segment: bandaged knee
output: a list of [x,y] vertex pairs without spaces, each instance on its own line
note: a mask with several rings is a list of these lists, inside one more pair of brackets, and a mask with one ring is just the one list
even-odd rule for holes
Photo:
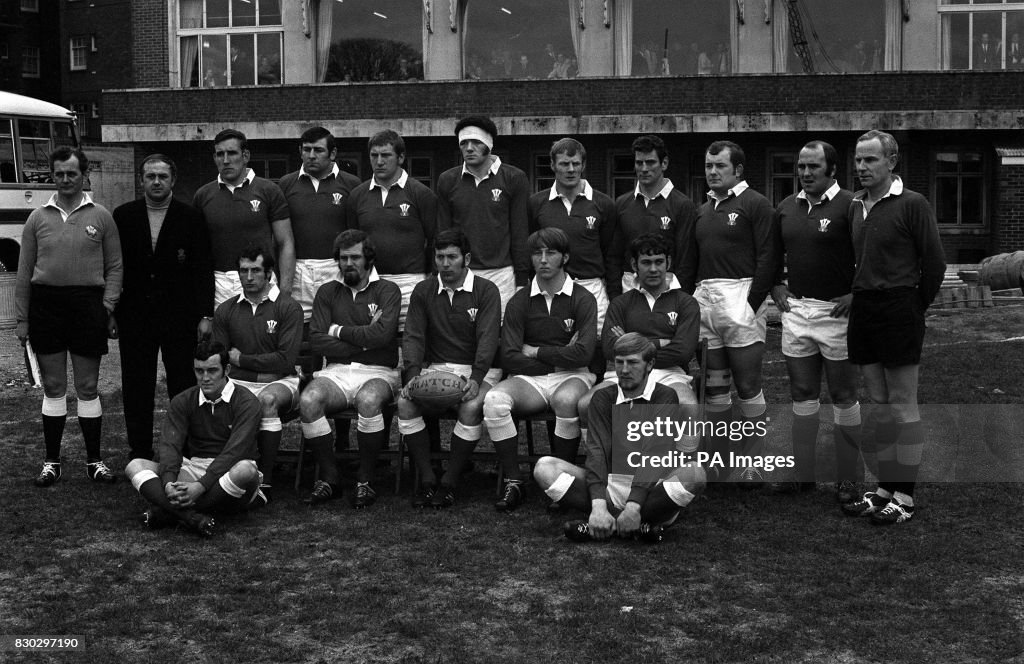
[[517,433],[514,422],[511,416],[511,410],[514,403],[512,396],[503,392],[496,392],[492,391],[486,395],[483,408],[484,420],[492,440],[503,440],[515,437]]
[[42,403],[42,415],[54,417],[61,417],[67,415],[67,401],[66,394],[59,397],[50,397],[44,396]]
[[839,426],[857,426],[861,425],[861,411],[859,401],[845,408],[839,405],[834,405],[834,423]]
[[362,415],[358,415],[357,426],[357,431],[364,433],[376,433],[384,430],[384,421],[382,413],[369,417],[365,417]]
[[556,416],[555,420],[554,435],[566,439],[573,439],[580,435],[579,418],[564,418]]
[[565,472],[561,472],[551,485],[544,492],[552,501],[557,502],[563,498],[571,486],[574,480],[573,476]]
[[793,401],[792,406],[793,414],[799,417],[810,417],[818,414],[820,407],[820,401],[816,399],[815,400]]
[[77,404],[77,414],[79,418],[97,418],[102,416],[102,409],[100,399],[98,397],[87,401],[80,399]]

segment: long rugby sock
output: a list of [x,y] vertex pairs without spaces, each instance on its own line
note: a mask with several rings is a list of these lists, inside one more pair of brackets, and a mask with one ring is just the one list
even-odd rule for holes
[[744,436],[742,450],[743,454],[756,457],[763,456],[765,444],[765,436],[762,432],[766,431],[765,425],[767,421],[766,404],[763,392],[759,393],[750,399],[738,399],[740,410],[746,427],[752,433]]
[[519,466],[518,447],[518,436],[502,440],[493,441],[494,447],[505,476],[506,480],[521,480],[522,477]]
[[[727,429],[731,420],[732,403],[730,394],[708,396],[705,418],[713,431],[705,435],[703,441],[703,448],[712,457],[708,467],[709,481],[723,480],[729,472],[728,464],[729,442]],[[716,455],[722,460],[723,466],[714,465]]]
[[576,463],[576,459],[580,443],[580,437],[568,438],[564,438],[556,435],[551,438],[551,448],[552,456],[559,458],[570,463]]
[[650,490],[641,510],[642,521],[654,525],[659,525],[674,518],[682,507],[670,498],[663,483]]
[[459,433],[460,424],[457,424],[450,441],[451,451],[448,467],[441,479],[441,484],[452,487],[458,486],[463,471],[466,467],[478,443],[481,429],[480,425],[473,427],[466,427],[469,436],[475,431],[476,439],[468,440]]
[[899,425],[900,433],[897,444],[897,472],[898,484],[897,491],[908,496],[913,496],[924,446],[923,426],[920,421],[902,423]]
[[338,485],[339,478],[334,451],[334,437],[331,431],[330,426],[325,418],[322,417],[311,423],[302,423],[302,428],[305,445],[313,454],[319,468],[318,478],[333,485]]
[[404,441],[412,461],[422,482],[428,485],[436,484],[436,478],[430,461],[430,437],[427,428],[422,428],[412,433],[405,434]]
[[800,482],[815,482],[815,450],[820,421],[819,404],[817,400],[793,402],[793,416],[792,432],[794,459],[796,470],[796,479]]
[[66,415],[56,416],[42,415],[44,439],[46,451],[46,459],[52,461],[60,462],[61,443],[66,421]]
[[273,484],[273,471],[282,437],[282,433],[280,420],[275,418],[276,422],[277,430],[260,430],[257,435],[257,442],[259,454],[259,469],[263,474],[265,484]]
[[377,460],[388,439],[388,432],[383,429],[373,432],[356,431],[359,450],[359,468],[357,472],[357,482],[370,482],[373,478]]
[[834,441],[836,456],[836,478],[838,482],[847,481],[857,482],[861,475],[861,465],[860,450],[862,442],[860,404],[855,403],[848,407],[834,406]]
[[90,400],[79,400],[77,406],[78,421],[83,437],[86,450],[87,460],[91,462],[101,460],[102,411],[101,404],[97,396]]
[[897,442],[899,435],[899,426],[894,420],[881,420],[876,422],[875,433],[875,440],[877,451],[879,488],[884,489],[890,496],[896,489],[896,485],[899,481],[899,471],[897,465]]

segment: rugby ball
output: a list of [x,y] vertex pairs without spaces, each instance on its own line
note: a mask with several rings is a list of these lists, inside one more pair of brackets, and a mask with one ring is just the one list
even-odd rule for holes
[[464,393],[466,382],[465,378],[450,372],[442,371],[435,371],[417,376],[412,382],[408,390],[409,396],[420,406],[433,412],[438,412],[446,410],[458,404],[461,400]]

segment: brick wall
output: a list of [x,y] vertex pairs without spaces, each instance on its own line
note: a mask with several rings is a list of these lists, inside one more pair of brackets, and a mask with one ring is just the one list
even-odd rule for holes
[[993,228],[993,235],[999,237],[995,253],[1004,253],[1024,249],[1024,166],[1011,166],[1001,165],[999,169],[997,180],[997,191],[995,216],[998,220],[997,227]]
[[[1015,128],[1024,128],[1024,111],[1020,97],[1024,76],[1021,72],[895,72],[870,74],[756,75],[630,79],[590,79],[468,82],[456,81],[305,85],[194,90],[113,91],[105,94],[117,112],[106,120],[113,124],[148,124],[170,122],[212,122],[271,121],[317,118],[347,119],[412,117],[444,118],[476,113],[498,116],[542,116],[629,115],[806,113],[868,111],[1021,110]],[[166,8],[155,0],[133,2],[133,27],[141,32],[135,39],[136,85],[166,88],[167,82]],[[143,16],[160,12],[162,22]]]
[[[130,19],[133,33],[132,56],[134,67],[134,86],[139,87],[166,87],[168,83],[169,60],[167,2],[163,0],[132,0]],[[113,105],[108,102],[105,106],[109,108]],[[115,99],[114,103],[119,105],[119,100]]]

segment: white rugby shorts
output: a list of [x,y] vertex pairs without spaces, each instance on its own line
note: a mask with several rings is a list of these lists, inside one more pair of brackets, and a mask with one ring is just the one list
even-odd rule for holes
[[843,361],[848,359],[847,340],[848,318],[837,318],[830,316],[835,303],[809,298],[800,298],[790,297],[788,301],[791,311],[781,313],[782,327],[782,351],[785,356],[797,358],[813,356],[820,353],[825,359],[833,361]]
[[700,307],[701,314],[700,327],[700,335],[708,340],[708,349],[718,349],[723,347],[740,348],[766,341],[767,320],[766,322],[767,303],[763,302],[757,311],[753,311],[747,301],[753,278],[743,279],[705,279],[697,285],[694,296]]
[[351,363],[338,363],[330,364],[324,369],[314,373],[314,378],[325,378],[334,383],[342,392],[346,400],[350,405],[354,404],[355,396],[365,383],[372,379],[380,379],[386,382],[391,389],[393,398],[401,390],[401,377],[398,369],[375,365],[369,365],[353,362]]

